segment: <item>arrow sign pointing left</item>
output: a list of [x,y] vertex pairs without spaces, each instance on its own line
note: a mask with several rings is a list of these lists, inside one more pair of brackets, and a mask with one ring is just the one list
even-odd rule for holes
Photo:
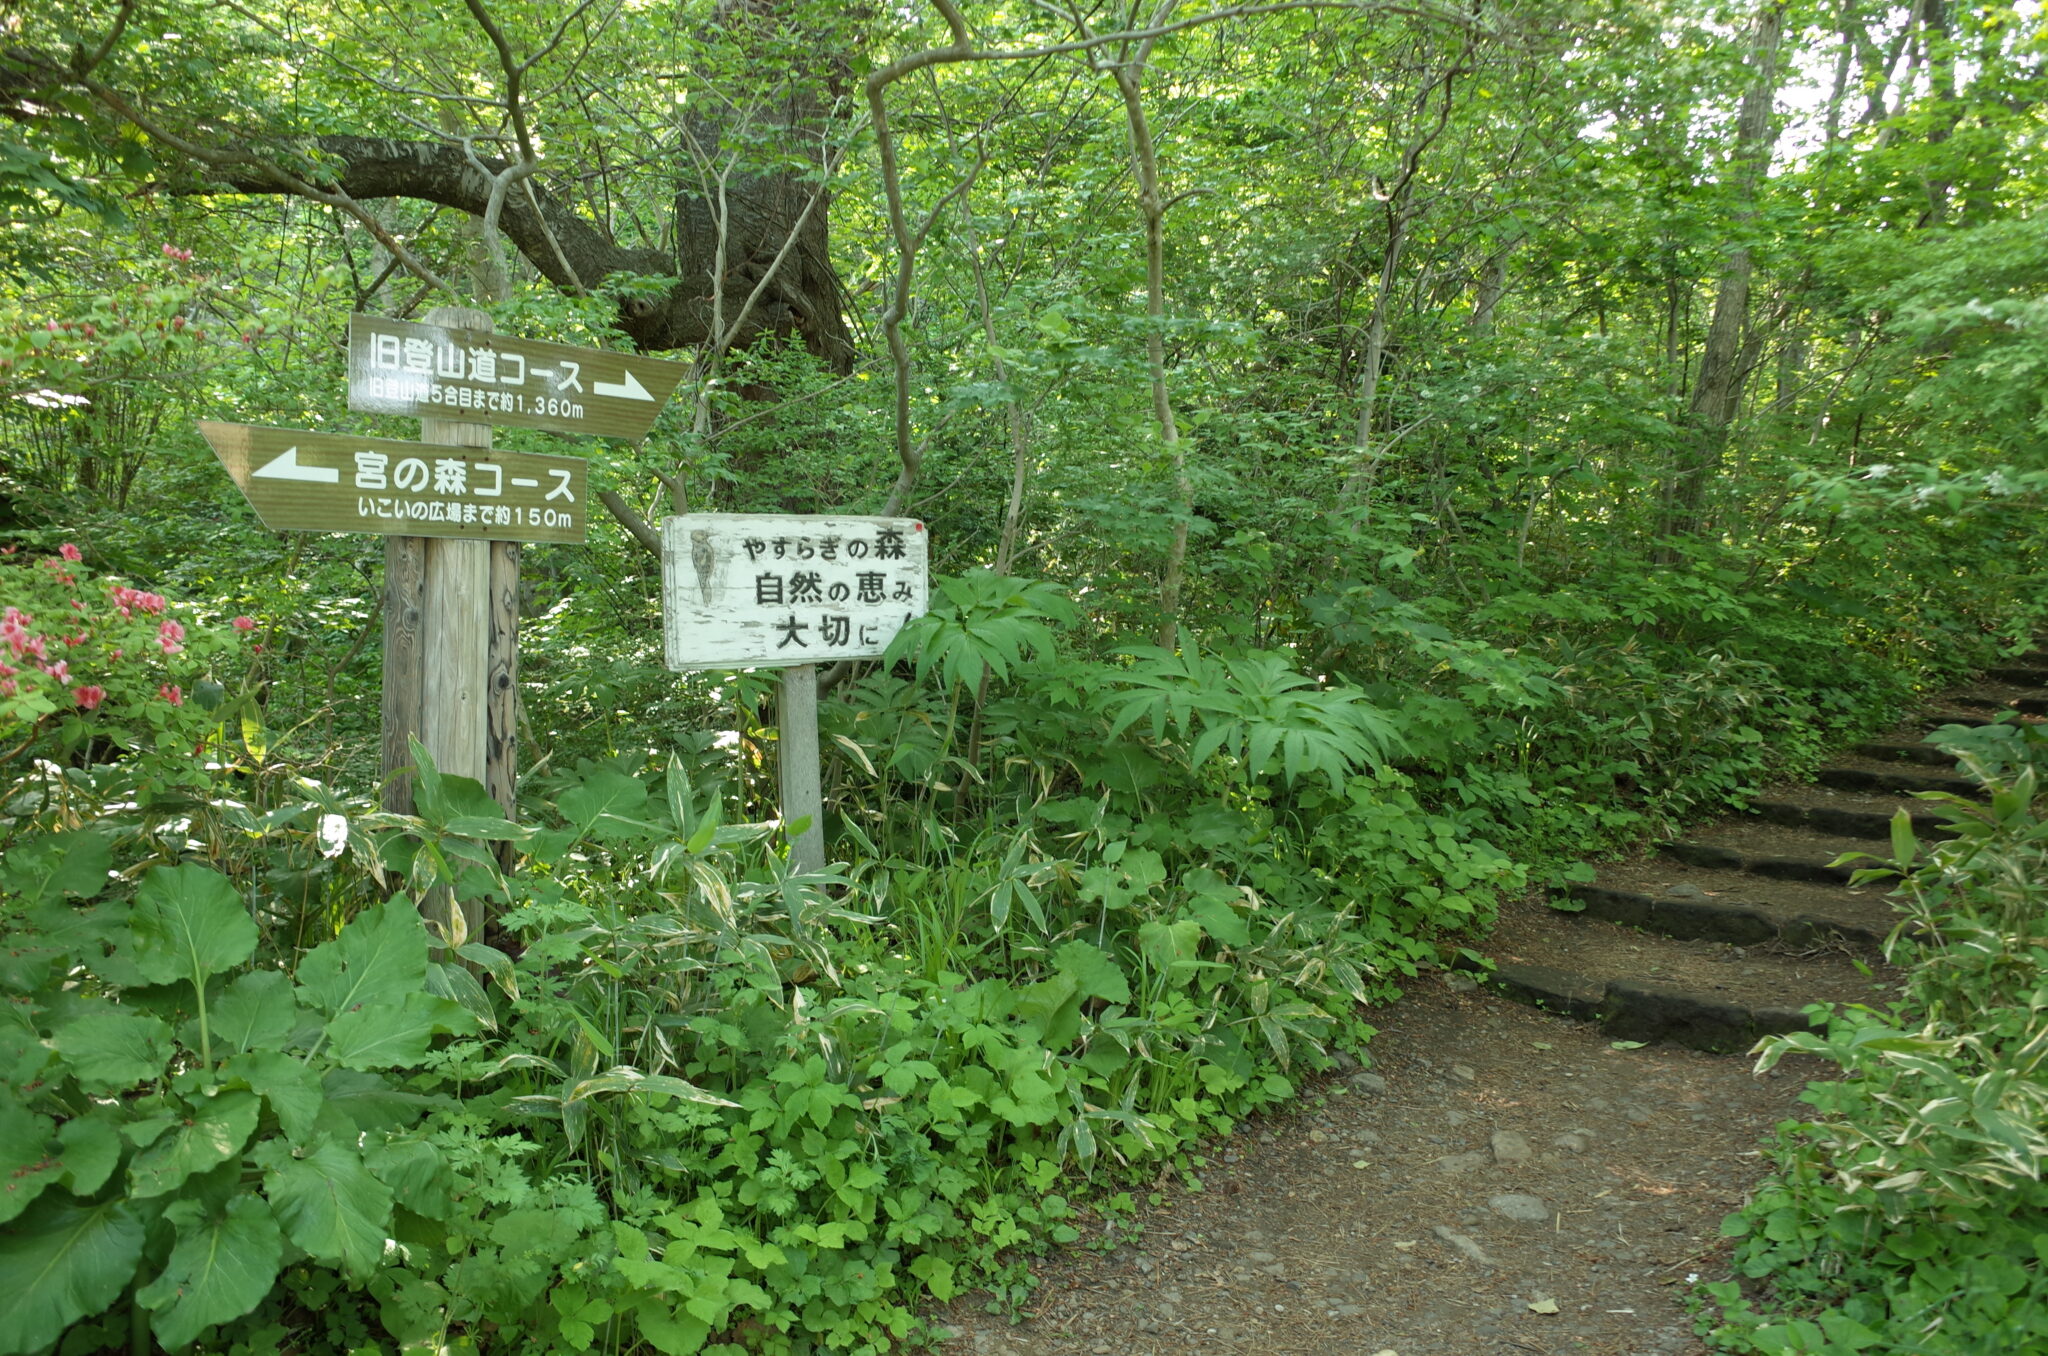
[[269,529],[579,544],[585,540],[590,497],[586,460],[497,449],[442,446],[368,437],[201,421],[200,430],[265,527]]
[[614,383],[602,381],[595,381],[592,388],[595,395],[652,402],[656,399],[641,384],[630,369],[623,369],[621,381]]
[[294,445],[261,467],[250,472],[252,477],[257,477],[331,484],[339,484],[340,473],[337,468],[300,465],[297,459],[298,447]]

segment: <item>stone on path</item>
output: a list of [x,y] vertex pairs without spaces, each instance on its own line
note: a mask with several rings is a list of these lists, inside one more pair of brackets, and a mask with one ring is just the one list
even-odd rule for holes
[[1488,1153],[1478,1151],[1442,1156],[1436,1160],[1437,1166],[1444,1172],[1450,1174],[1461,1174],[1474,1171],[1486,1165],[1490,1161]]
[[1521,1134],[1513,1131],[1499,1130],[1492,1134],[1490,1144],[1495,1161],[1505,1164],[1526,1162],[1533,1157],[1533,1149],[1527,1138]]
[[1498,1264],[1480,1245],[1468,1236],[1443,1226],[1435,1226],[1433,1232],[1439,1239],[1468,1259],[1480,1265],[1493,1267]]
[[1510,1193],[1489,1197],[1488,1207],[1495,1212],[1517,1222],[1542,1224],[1550,1222],[1552,1217],[1549,1207],[1539,1197],[1518,1193]]

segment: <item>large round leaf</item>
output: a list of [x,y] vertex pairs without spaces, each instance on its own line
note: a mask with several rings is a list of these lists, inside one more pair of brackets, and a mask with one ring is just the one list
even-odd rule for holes
[[0,1241],[0,1356],[39,1351],[53,1344],[71,1323],[104,1310],[120,1295],[132,1277],[144,1244],[145,1226],[130,1207],[119,1200],[84,1206],[49,1192]]
[[254,953],[259,931],[239,894],[225,877],[205,867],[187,863],[174,868],[154,867],[145,876],[129,921],[133,941],[126,951],[127,958],[154,983],[170,983],[182,979],[202,987],[207,977],[238,966]]
[[178,1228],[178,1240],[162,1273],[135,1296],[144,1307],[157,1311],[151,1325],[164,1348],[179,1348],[194,1340],[208,1326],[238,1318],[254,1309],[267,1296],[278,1274],[282,1253],[282,1234],[268,1204],[258,1196],[244,1195],[232,1200],[223,1214],[209,1214],[197,1201],[181,1200],[169,1207],[165,1217]]

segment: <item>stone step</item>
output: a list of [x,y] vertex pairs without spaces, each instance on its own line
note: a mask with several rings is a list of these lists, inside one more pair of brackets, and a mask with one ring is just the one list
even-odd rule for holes
[[1874,845],[1752,819],[1733,819],[1700,828],[1686,838],[1658,845],[1658,852],[1667,859],[1697,868],[1736,872],[1776,880],[1847,885],[1858,865],[1834,863],[1845,852],[1867,850]]
[[1810,1004],[1882,1003],[1891,991],[1893,975],[1828,948],[1795,955],[1779,949],[1650,936],[1582,915],[1561,919],[1509,910],[1484,951],[1493,964],[1490,983],[1506,995],[1569,1017],[1599,1022],[1616,1039],[1672,1042],[1707,1051],[1745,1051],[1762,1035],[1807,1029],[1812,1024],[1803,1009]]
[[1947,772],[1898,762],[1852,755],[1836,759],[1816,774],[1816,784],[1838,790],[1894,795],[1926,791],[1946,792],[1969,798],[1981,796],[1981,788],[1953,771],[1953,762]]
[[1873,957],[1901,918],[1885,897],[1889,882],[1876,882],[1854,891],[1839,884],[1769,879],[1727,869],[1694,867],[1675,861],[1654,859],[1636,870],[1604,873],[1600,881],[1571,886],[1567,896],[1589,917],[1683,940],[1718,941],[1740,946],[1771,944],[1796,949],[1838,942]]
[[1953,756],[1931,745],[1922,743],[1873,740],[1859,743],[1853,746],[1853,752],[1859,756],[1880,761],[1907,762],[1950,770],[1955,767],[1956,761]]
[[1889,841],[1892,818],[1902,810],[1907,813],[1916,833],[1923,838],[1947,837],[1943,819],[1928,802],[1911,798],[1844,790],[1815,785],[1773,789],[1751,805],[1751,814],[1768,822],[1848,839]]
[[1999,681],[2027,687],[2048,687],[2048,664],[2014,662],[1992,668],[1986,671],[1987,676]]

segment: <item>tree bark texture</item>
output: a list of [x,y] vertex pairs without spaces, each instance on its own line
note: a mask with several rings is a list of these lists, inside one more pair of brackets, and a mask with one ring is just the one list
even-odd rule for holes
[[[660,298],[629,298],[620,305],[619,326],[643,352],[700,346],[714,339],[710,278],[719,253],[718,208],[692,192],[679,192],[674,202],[674,251],[623,246],[534,182],[531,197],[522,190],[506,194],[497,226],[542,277],[565,290],[586,290],[612,274],[672,275],[680,281]],[[489,203],[493,175],[508,169],[505,162],[479,157],[480,170],[456,144],[331,134],[317,139],[318,165],[307,174],[316,183],[360,200],[399,198],[427,201],[481,217]],[[828,259],[826,213],[819,204],[798,229],[796,244],[733,344],[741,348],[770,335],[793,337],[839,371],[850,371],[854,347],[841,310],[840,286]],[[815,188],[787,175],[736,176],[727,188],[726,294],[744,297],[782,248]],[[275,183],[253,175],[228,177],[224,186],[243,192],[277,192]]]

